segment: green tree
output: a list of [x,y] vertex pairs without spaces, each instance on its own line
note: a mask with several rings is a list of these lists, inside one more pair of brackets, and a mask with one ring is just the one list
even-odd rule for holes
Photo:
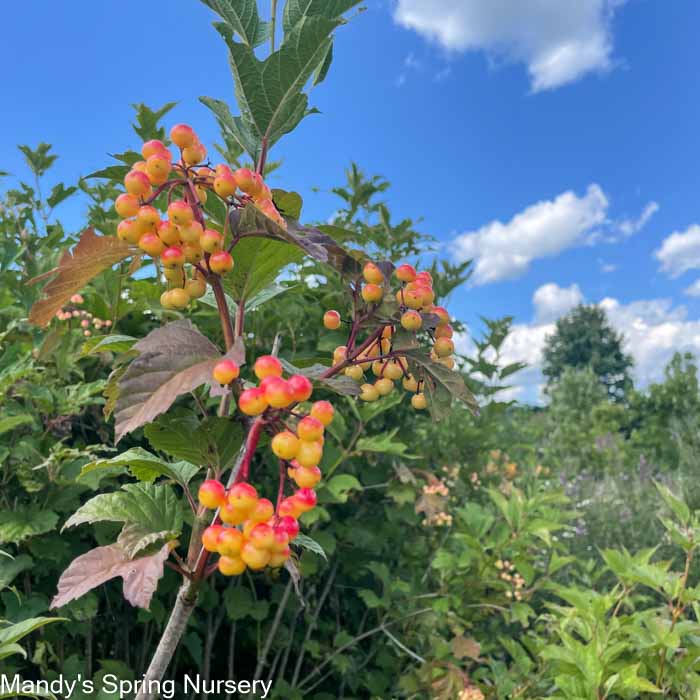
[[554,334],[548,337],[545,344],[543,373],[547,378],[549,387],[558,380],[567,367],[576,368],[590,367],[607,390],[609,399],[616,401],[622,400],[633,386],[630,373],[633,363],[632,357],[623,351],[624,337],[613,329],[604,310],[598,306],[580,304],[566,315],[558,320]]

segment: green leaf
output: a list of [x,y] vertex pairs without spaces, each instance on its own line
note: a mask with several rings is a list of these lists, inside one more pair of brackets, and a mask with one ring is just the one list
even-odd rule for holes
[[280,213],[286,218],[290,218],[298,221],[301,217],[303,201],[300,195],[295,192],[290,192],[280,189],[272,189],[273,201]]
[[688,524],[690,517],[690,511],[686,503],[680,498],[674,495],[666,485],[655,481],[655,485],[659,493],[669,509],[670,509],[683,524]]
[[408,361],[412,374],[418,378],[424,380],[424,391],[428,400],[428,407],[434,421],[438,421],[449,413],[454,399],[463,400],[474,415],[479,415],[478,405],[472,393],[467,387],[461,374],[448,368],[441,364],[434,361],[423,350],[407,350],[404,354]]
[[360,394],[359,384],[352,379],[343,375],[338,375],[327,378],[323,376],[329,368],[319,364],[314,364],[308,367],[303,368],[299,368],[284,359],[280,359],[281,364],[289,374],[300,374],[314,381],[339,394],[344,395],[355,396]]
[[264,42],[269,36],[269,24],[260,20],[257,5],[257,0],[202,0],[202,2],[218,14],[232,33],[239,37],[247,46],[254,48]]
[[332,477],[328,482],[324,483],[324,488],[332,494],[335,501],[341,503],[347,502],[350,492],[356,490],[362,490],[362,485],[356,477],[348,474],[340,474]]
[[400,455],[404,454],[408,447],[405,444],[393,439],[399,430],[399,428],[396,428],[387,433],[383,433],[367,437],[361,438],[357,441],[355,449],[359,452],[374,452],[388,454]]
[[34,419],[30,414],[21,414],[19,415],[7,416],[0,419],[0,435],[13,430],[22,425],[33,423]]
[[340,17],[347,11],[360,4],[361,0],[287,0],[283,14],[283,26],[285,34],[289,33],[300,21],[306,17],[322,16],[328,19],[335,19]]
[[176,106],[177,102],[169,102],[159,109],[154,110],[142,103],[132,105],[136,112],[136,122],[132,127],[142,141],[157,139],[162,141],[166,141],[166,130],[162,127],[158,126],[159,121]]
[[40,178],[52,165],[58,156],[49,153],[52,147],[49,143],[40,142],[35,150],[26,145],[19,145],[18,148],[23,154],[28,165],[33,174]]
[[67,188],[61,182],[53,187],[50,194],[47,198],[47,203],[50,209],[52,209],[75,193],[79,189],[75,186],[71,186]]
[[234,248],[235,267],[224,279],[225,288],[237,302],[249,299],[273,283],[284,268],[291,264],[299,262],[303,257],[303,252],[298,248],[285,242],[255,238],[244,238]]
[[359,408],[363,423],[366,424],[384,412],[398,405],[403,400],[403,392],[399,391],[394,391],[387,396],[381,398],[377,401],[364,404]]
[[134,483],[123,486],[121,491],[98,495],[87,502],[72,515],[63,526],[63,530],[85,523],[108,522],[134,523],[142,526],[143,530],[155,533],[168,532],[168,539],[175,539],[181,533],[183,521],[182,506],[172,487],[166,484]]
[[183,485],[187,484],[200,468],[186,461],[170,464],[141,448],[133,448],[111,459],[96,460],[83,466],[80,473],[79,479],[98,469],[110,469],[116,467],[122,467],[140,481],[151,482],[160,476],[165,476]]
[[[115,443],[119,441],[124,435],[148,423],[169,409],[178,396],[192,391],[203,384],[211,382],[211,374],[215,365],[222,357],[218,349],[188,320],[178,320],[156,329],[132,346],[139,354],[119,380],[119,395],[115,404]],[[225,356],[242,365],[245,359],[242,340],[238,339],[236,345]],[[215,385],[211,387],[211,395],[221,395],[226,390]]]
[[139,339],[126,335],[115,334],[106,336],[99,336],[91,338],[84,343],[82,349],[82,356],[85,356],[102,352],[122,353],[128,351]]
[[191,415],[176,417],[163,416],[145,428],[144,433],[152,447],[173,457],[200,466],[209,465],[219,470],[225,469],[235,457],[243,439],[241,426],[225,418],[217,417],[209,417],[200,422],[196,416]]
[[17,642],[24,637],[36,630],[49,624],[67,621],[65,618],[49,617],[38,617],[27,619],[17,623],[4,626],[0,626],[0,646],[7,644],[12,644]]
[[272,299],[296,287],[294,286],[270,285],[247,300],[245,304],[245,311],[250,312],[254,311],[258,308]]
[[20,511],[0,510],[0,544],[8,542],[18,544],[28,538],[48,532],[55,529],[59,516],[53,511],[40,508],[36,506],[28,507],[24,506]]
[[234,78],[236,99],[241,111],[241,123],[253,136],[258,147],[254,152],[246,148],[253,161],[257,160],[259,146],[266,142],[269,148],[276,143],[281,136],[293,130],[303,118],[312,112],[308,106],[308,98],[303,89],[318,68],[325,61],[332,39],[332,33],[343,21],[339,19],[328,19],[321,17],[304,17],[287,35],[282,45],[264,61],[260,61],[255,55],[251,46],[234,40],[235,27],[220,23],[215,25],[228,45],[231,66]]
[[230,586],[224,591],[223,598],[227,614],[230,620],[235,621],[245,618],[250,612],[255,604],[250,590],[243,586],[239,585],[235,587]]
[[8,587],[19,574],[33,567],[34,561],[30,556],[23,554],[11,559],[0,559],[0,592]]
[[327,560],[325,552],[319,543],[313,539],[300,533],[292,542],[292,544],[302,548],[320,556]]
[[254,135],[240,116],[233,116],[228,106],[225,102],[209,97],[204,96],[199,98],[201,102],[211,110],[216,116],[225,138],[230,137],[240,146],[241,150],[251,154],[256,153],[259,147]]
[[83,177],[82,179],[105,179],[117,182],[121,182],[131,169],[131,167],[127,165],[112,165],[93,172]]
[[373,609],[379,608],[384,606],[383,602],[372,590],[368,589],[364,589],[359,591],[358,590],[358,595],[363,601],[368,608]]

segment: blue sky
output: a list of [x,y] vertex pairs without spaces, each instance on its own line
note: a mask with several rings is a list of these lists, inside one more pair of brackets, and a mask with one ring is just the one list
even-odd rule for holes
[[[700,350],[700,285],[693,289],[700,267],[697,154],[700,101],[697,92],[695,28],[700,20],[700,4],[691,0],[532,0],[367,0],[368,10],[338,32],[332,73],[311,99],[323,114],[309,118],[272,153],[285,161],[273,184],[303,193],[306,220],[326,218],[336,206],[328,190],[343,180],[343,171],[353,159],[368,173],[385,175],[393,184],[387,199],[396,217],[423,218],[422,229],[441,240],[444,256],[476,258],[475,282],[454,293],[450,307],[478,333],[480,316],[514,315],[517,324],[506,348],[507,357],[532,363],[520,382],[518,397],[532,401],[538,397],[540,348],[553,319],[579,300],[604,303],[615,325],[627,335],[641,384],[657,378],[674,349]],[[51,142],[60,156],[53,177],[69,182],[107,163],[107,154],[135,146],[130,103],[143,101],[154,107],[173,99],[179,103],[170,120],[191,122],[206,141],[215,140],[214,120],[196,98],[204,94],[232,101],[232,86],[224,46],[211,26],[211,11],[194,0],[122,0],[116,3],[34,1],[5,7],[0,59],[5,67],[3,108],[0,112],[0,169],[25,174],[17,143]],[[58,213],[75,229],[81,225],[81,204],[75,200]],[[181,57],[175,49],[181,41],[187,48]]]

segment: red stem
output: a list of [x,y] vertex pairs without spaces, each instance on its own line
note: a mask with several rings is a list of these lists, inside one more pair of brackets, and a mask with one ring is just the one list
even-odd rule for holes
[[265,421],[262,417],[258,417],[253,423],[246,439],[246,447],[245,451],[236,482],[247,481],[249,477],[250,465],[254,454],[256,450]]
[[279,484],[277,500],[276,505],[275,512],[278,516],[279,512],[280,505],[284,497],[284,489],[287,469],[284,460],[279,460],[280,469],[279,478]]

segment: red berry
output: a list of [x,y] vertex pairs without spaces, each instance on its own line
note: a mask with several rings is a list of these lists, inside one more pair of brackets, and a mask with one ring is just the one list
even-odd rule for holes
[[316,494],[314,490],[310,488],[301,488],[293,496],[302,512],[306,512],[312,509],[316,506],[317,500]]
[[294,539],[299,534],[300,528],[297,519],[290,515],[281,516],[276,527],[286,533],[290,541]]
[[367,283],[362,288],[361,294],[363,299],[368,303],[378,303],[383,298],[383,291],[382,287],[375,283]]
[[177,124],[170,130],[170,138],[173,143],[182,149],[192,145],[196,139],[195,133],[190,126],[183,124]]
[[302,375],[292,375],[289,379],[287,383],[292,392],[295,402],[302,402],[308,400],[312,394],[313,388],[312,382],[306,377]]
[[205,550],[209,552],[218,552],[218,538],[220,534],[224,529],[222,525],[212,525],[205,529],[202,535],[202,544]]
[[311,416],[307,416],[301,419],[297,427],[297,433],[300,439],[306,441],[316,441],[322,439],[324,432],[324,425],[318,419]]
[[161,261],[165,267],[170,269],[180,267],[185,263],[185,256],[181,247],[177,246],[171,246],[163,251],[161,255]]
[[212,254],[209,260],[209,267],[211,271],[217,274],[223,274],[230,271],[234,265],[233,257],[226,251],[222,250]]
[[374,262],[369,262],[365,264],[363,271],[363,276],[366,282],[371,283],[376,285],[380,285],[384,279],[384,275],[381,270]]
[[259,388],[250,388],[243,391],[240,396],[238,401],[238,405],[241,411],[247,415],[253,416],[262,414],[268,408],[268,403],[265,397],[265,392]]
[[412,265],[408,264],[402,264],[397,268],[395,272],[396,276],[400,281],[405,282],[413,282],[416,278],[417,273],[415,269]]
[[226,500],[226,493],[225,488],[222,483],[217,480],[210,479],[205,481],[200,487],[198,494],[199,502],[205,507],[209,509],[214,509],[218,508],[224,504]]

